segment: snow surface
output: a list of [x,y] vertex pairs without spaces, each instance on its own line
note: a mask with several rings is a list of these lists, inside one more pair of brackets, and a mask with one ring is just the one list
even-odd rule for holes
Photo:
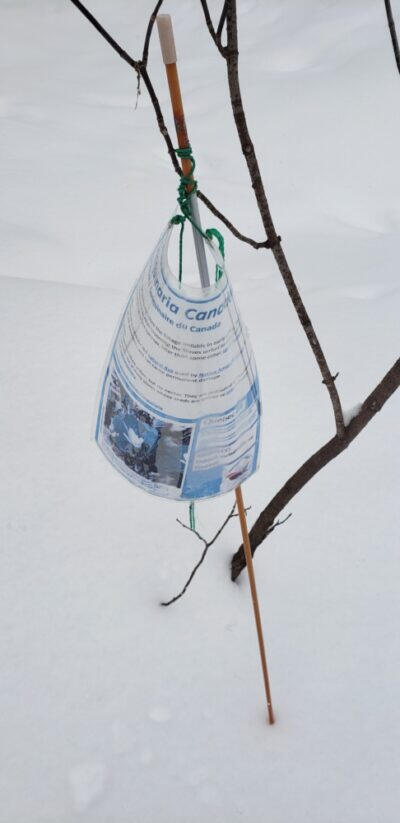
[[[400,399],[395,395],[350,448],[309,484],[290,506],[293,516],[258,550],[255,563],[277,720],[273,728],[266,726],[263,691],[247,579],[229,583],[228,562],[239,541],[238,521],[231,521],[183,600],[166,610],[158,605],[181,588],[203,547],[174,521],[188,516],[184,505],[147,496],[116,475],[90,441],[94,397],[110,340],[125,297],[175,205],[175,182],[144,91],[135,110],[135,77],[69,3],[2,0],[2,164],[1,365],[2,410],[1,545],[1,823],[202,823],[211,819],[221,823],[397,823],[400,794],[396,760],[399,750],[398,420]],[[240,0],[241,79],[249,118],[279,233],[325,349],[347,410],[360,403],[398,355],[400,214],[399,189],[400,86],[381,2],[308,0],[262,3]],[[264,393],[264,450],[261,470],[243,489],[253,517],[299,464],[334,433],[328,396],[270,256],[248,249],[226,235],[228,264],[244,318],[250,329]],[[184,94],[201,186],[244,232],[263,236],[226,102],[226,73],[205,32],[197,2],[165,3],[174,18]],[[93,0],[90,6],[127,49],[138,55],[151,2]],[[209,537],[229,510],[229,499],[197,506],[198,529]],[[156,38],[151,46],[150,67],[164,104],[168,98]]]

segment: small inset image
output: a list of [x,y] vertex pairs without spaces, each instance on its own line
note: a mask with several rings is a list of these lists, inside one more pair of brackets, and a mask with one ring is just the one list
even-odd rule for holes
[[182,483],[192,432],[192,427],[182,424],[167,421],[141,407],[126,391],[115,372],[113,371],[110,378],[109,389],[103,421],[103,441],[110,446],[115,456],[133,473],[147,480],[180,489]]

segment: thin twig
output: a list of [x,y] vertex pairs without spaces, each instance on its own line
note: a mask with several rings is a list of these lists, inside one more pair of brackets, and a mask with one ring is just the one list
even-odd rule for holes
[[227,7],[227,0],[225,0],[220,19],[217,28],[216,33],[217,39],[218,39],[220,44],[221,44],[221,40],[223,28],[226,21]]
[[144,67],[147,67],[149,47],[153,28],[155,23],[158,12],[161,7],[163,0],[158,0],[154,9],[149,19],[145,37],[141,62]]
[[178,522],[184,529],[188,530],[193,534],[202,542],[206,545],[207,542],[200,534],[197,530],[188,525],[183,523],[179,518],[176,518],[176,522]]
[[279,520],[275,521],[268,529],[267,535],[268,533],[268,535],[272,533],[275,529],[276,528],[282,525],[292,516],[292,512],[291,512],[287,514],[288,515],[281,520]]
[[141,80],[141,74],[139,70],[137,73],[136,99],[135,102],[135,111],[137,110],[139,101],[139,98],[141,94],[141,86],[140,88]]
[[232,519],[235,515],[236,502],[227,516],[211,540],[208,541],[201,536],[199,532],[191,528],[178,519],[177,522],[184,528],[190,531],[204,544],[204,548],[199,560],[195,566],[181,591],[174,597],[167,601],[161,602],[161,606],[168,606],[180,599],[185,593],[199,568],[204,561],[208,551],[215,542],[231,518]]
[[[224,54],[224,50],[221,44],[220,38],[217,34],[213,25],[207,2],[206,0],[200,0],[203,10],[206,24],[212,38],[215,44],[222,55]],[[226,17],[226,10],[225,15]]]
[[400,52],[398,40],[396,30],[395,23],[392,11],[391,4],[390,0],[385,0],[385,6],[388,24],[390,34],[392,42],[393,50],[396,63],[399,72],[400,74]]
[[237,229],[235,227],[228,218],[219,211],[202,191],[198,189],[197,192],[197,196],[214,215],[223,222],[226,227],[230,230],[233,235],[243,242],[248,244],[257,250],[263,248],[269,248],[268,240],[261,242],[256,241],[244,235]]
[[70,0],[73,4],[87,19],[123,60],[129,64],[133,68],[138,72],[140,65],[140,61],[134,60],[103,27],[89,10],[78,0]]

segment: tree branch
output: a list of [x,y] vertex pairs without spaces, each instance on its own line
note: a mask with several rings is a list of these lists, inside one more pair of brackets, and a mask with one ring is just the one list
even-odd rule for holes
[[[253,555],[257,548],[275,527],[274,521],[278,515],[301,489],[323,468],[349,446],[392,395],[400,385],[400,357],[381,381],[364,401],[358,414],[352,418],[345,430],[345,437],[339,438],[337,434],[316,452],[291,476],[263,510],[252,527],[249,535]],[[231,567],[231,577],[234,582],[245,567],[245,559],[242,545],[232,558]]]
[[200,0],[203,10],[206,24],[210,34],[216,46],[222,55],[224,55],[224,50],[221,44],[221,34],[224,23],[224,12],[226,18],[226,3],[225,1],[218,27],[218,31],[221,25],[221,31],[219,35],[214,28],[211,17],[208,7],[207,0]]
[[162,111],[156,94],[147,71],[145,67],[141,69],[141,75],[150,97],[156,117],[159,130],[166,144],[168,153],[175,171],[179,175],[183,174],[178,162],[172,141],[163,117]]
[[111,46],[121,58],[137,71],[139,71],[140,65],[140,61],[134,60],[114,39],[104,28],[87,8],[78,0],[71,0],[74,6],[79,10],[101,35]]
[[226,21],[227,9],[227,0],[225,0],[221,15],[216,32],[217,37],[221,45],[221,40],[223,28]]
[[263,225],[273,254],[295,310],[312,350],[320,371],[322,379],[328,390],[333,409],[338,437],[343,437],[345,428],[341,403],[335,383],[309,315],[306,309],[290,269],[281,245],[281,240],[276,231],[271,214],[253,143],[251,139],[244,110],[239,81],[238,58],[238,45],[236,0],[227,0],[227,46],[224,53],[227,65],[228,80],[232,110],[240,143],[246,162]]
[[228,515],[219,528],[212,539],[208,541],[199,534],[196,530],[192,529],[178,519],[177,522],[184,528],[192,532],[204,544],[204,548],[199,560],[193,569],[187,581],[181,591],[174,597],[167,601],[161,602],[161,606],[168,606],[180,599],[185,593],[199,568],[203,563],[208,551],[215,542],[231,518],[232,519],[235,515],[236,502]]
[[233,235],[243,242],[248,244],[257,250],[263,248],[268,248],[269,246],[268,241],[258,242],[244,235],[233,225],[229,219],[218,210],[204,193],[197,188],[197,196],[215,216],[223,222],[226,227],[230,230]]
[[390,34],[392,42],[393,50],[396,63],[399,72],[400,74],[400,52],[396,29],[392,11],[391,4],[390,0],[385,0],[385,6],[388,24]]
[[150,41],[155,21],[159,10],[164,0],[158,0],[158,1],[149,19],[144,42],[141,64],[145,67],[147,66]]

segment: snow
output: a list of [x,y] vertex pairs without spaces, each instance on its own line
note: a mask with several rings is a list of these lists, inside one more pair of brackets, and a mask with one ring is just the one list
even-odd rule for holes
[[[26,0],[3,2],[2,189],[1,221],[4,225],[0,290],[2,418],[0,449],[5,469],[0,480],[2,556],[0,717],[2,822],[7,823],[205,822],[396,823],[398,815],[399,684],[398,497],[399,397],[395,395],[351,446],[303,489],[288,508],[294,515],[256,552],[255,564],[277,721],[272,729],[266,724],[263,689],[247,578],[229,583],[229,559],[240,542],[238,519],[230,521],[183,599],[167,609],[158,604],[180,591],[203,548],[175,519],[188,519],[187,506],[145,495],[114,473],[90,440],[94,401],[110,340],[129,291],[175,205],[175,183],[145,90],[135,111],[136,78],[70,4],[44,0],[39,11]],[[398,355],[399,284],[399,85],[382,3],[308,0],[262,4],[242,0],[240,7],[242,87],[279,234],[336,378],[345,409],[355,410]],[[243,488],[252,519],[301,462],[333,435],[333,417],[327,394],[270,255],[247,248],[225,233],[229,270],[256,355],[264,397],[263,459],[260,471]],[[183,89],[201,186],[242,230],[261,240],[262,233],[228,110],[224,69],[203,28],[198,4],[169,2],[164,9],[174,17]],[[137,55],[151,4],[93,0],[91,8],[127,49]],[[229,499],[196,506],[196,528],[210,538],[230,509]],[[149,64],[163,104],[168,96],[155,38]]]
[[345,426],[348,426],[352,419],[358,415],[362,407],[362,403],[357,403],[359,404],[355,404],[352,408],[348,409],[343,409],[343,418]]

